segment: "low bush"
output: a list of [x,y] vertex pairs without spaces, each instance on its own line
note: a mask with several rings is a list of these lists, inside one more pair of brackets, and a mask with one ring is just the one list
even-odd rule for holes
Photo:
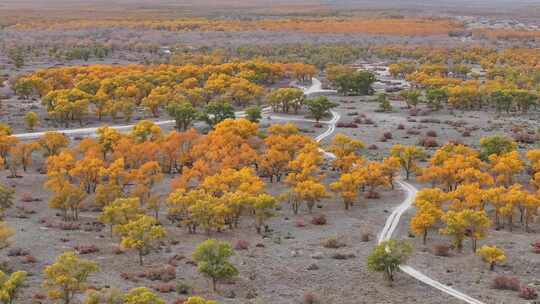
[[158,283],[160,284],[155,284],[153,287],[153,289],[161,293],[168,293],[172,292],[176,290],[176,286],[172,283]]
[[340,260],[345,260],[350,259],[355,257],[355,255],[351,253],[335,253],[331,256],[333,259]]
[[432,248],[432,253],[437,256],[446,257],[450,256],[450,246],[447,244],[441,243],[437,243],[439,244],[434,244]]
[[11,250],[10,248],[7,254],[9,256],[17,256],[15,257],[21,256],[25,256],[29,255],[29,251],[25,249],[21,248],[12,248]]
[[439,124],[442,122],[438,119],[434,118],[424,118],[419,121],[422,123],[430,123]]
[[301,228],[306,226],[306,225],[303,219],[298,219],[297,221],[296,219],[295,226]]
[[316,303],[316,299],[314,295],[313,294],[308,292],[309,293],[305,293],[303,297],[303,304],[314,304]]
[[22,262],[24,264],[33,264],[37,262],[37,260],[34,256],[30,255],[25,255],[24,257],[23,255]]
[[39,199],[35,198],[29,193],[23,193],[21,196],[21,202],[33,202],[40,201]]
[[175,267],[169,265],[165,265],[165,266],[154,268],[146,271],[145,273],[145,277],[149,279],[149,280],[156,281],[168,282],[173,280],[176,279],[176,271]]
[[341,122],[336,124],[336,127],[341,128],[356,128],[359,126],[356,123],[352,122]]
[[500,275],[496,277],[495,278],[493,282],[491,286],[495,289],[502,290],[507,290],[518,291],[520,288],[520,281],[516,277],[512,277],[504,275]]
[[420,114],[420,110],[416,108],[411,108],[410,110],[409,108],[408,114],[411,116],[418,116]]
[[424,137],[419,140],[418,145],[423,146],[421,147],[429,148],[438,147],[439,145],[435,138],[431,137]]
[[82,245],[78,245],[74,247],[75,251],[79,254],[82,255],[94,253],[99,252],[99,248],[96,246],[92,244],[84,244]]
[[531,244],[532,248],[532,252],[538,254],[540,254],[540,241],[537,241]]
[[62,230],[72,231],[76,230],[80,230],[80,224],[76,223],[68,222],[61,222],[55,226],[58,226],[56,227]]
[[519,291],[519,297],[528,300],[533,300],[538,298],[538,295],[535,289],[531,287],[527,286],[522,286]]
[[411,135],[418,135],[422,133],[418,130],[414,129],[408,129],[406,132],[406,134]]
[[383,138],[387,139],[388,140],[393,138],[393,136],[391,132],[387,132],[383,133]]
[[322,242],[322,246],[326,248],[335,249],[343,247],[347,246],[344,243],[340,242],[338,238],[336,237],[329,237]]
[[238,240],[235,242],[234,249],[237,250],[247,250],[249,247],[249,243],[245,240]]
[[317,215],[312,217],[311,223],[314,225],[325,225],[327,222],[325,215]]
[[520,133],[515,133],[513,136],[514,140],[519,143],[530,144],[531,144],[535,143],[536,139],[535,136],[524,132],[518,132]]
[[187,295],[191,293],[192,289],[192,287],[188,284],[184,282],[179,282],[176,286],[176,292],[179,294],[183,295]]
[[369,118],[365,118],[363,122],[364,124],[368,124],[369,125],[374,124],[374,121],[373,120]]
[[426,136],[431,137],[437,137],[437,135],[436,131],[432,130],[428,130],[426,133]]
[[404,130],[405,128],[406,127],[402,124],[398,124],[397,129],[400,130]]
[[371,233],[362,233],[361,236],[361,241],[364,242],[369,242],[371,239]]

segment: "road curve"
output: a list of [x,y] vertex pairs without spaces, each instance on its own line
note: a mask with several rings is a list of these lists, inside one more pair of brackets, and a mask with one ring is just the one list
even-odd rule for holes
[[[396,229],[399,223],[400,218],[405,211],[411,207],[418,191],[417,188],[405,181],[398,180],[397,182],[406,193],[406,197],[404,201],[394,209],[386,221],[385,225],[379,235],[378,243],[391,239],[393,233]],[[403,265],[399,267],[403,272],[422,282],[456,298],[470,304],[484,304],[484,303],[437,281],[432,279],[426,275],[408,265]]]
[[[382,242],[391,238],[393,233],[397,227],[402,214],[411,207],[417,192],[416,188],[407,182],[398,180],[397,183],[404,189],[407,194],[406,198],[400,205],[396,207],[386,221],[385,225],[379,236],[378,243]],[[410,266],[404,265],[400,267],[403,272],[420,281],[458,299],[470,304],[485,304],[450,287],[432,279],[420,272]],[[320,122],[328,125],[327,130],[316,137],[315,141],[320,142],[335,132],[336,124],[340,118],[340,114],[331,110],[332,118],[328,121]],[[97,131],[98,127],[92,127],[90,128],[84,128],[60,130],[56,130],[67,135],[75,136],[94,135]],[[335,93],[335,91],[322,89],[321,81],[313,77],[312,84],[309,88],[301,88],[307,96],[308,95],[319,93]],[[14,136],[22,139],[35,139],[40,137],[46,132],[34,132],[28,133],[13,134]],[[117,125],[111,127],[120,131],[128,131],[135,125],[131,124],[129,125]],[[164,125],[173,124],[174,120],[154,121],[158,125]],[[329,158],[335,158],[334,154],[321,149],[325,156]],[[245,117],[245,111],[240,111],[235,113],[237,117]],[[263,108],[263,114],[267,114],[271,111],[270,107]],[[282,117],[276,116],[275,119],[280,119],[287,120],[287,117]],[[296,120],[304,120],[302,119],[293,119]]]
[[[403,189],[406,193],[406,198],[395,208],[387,219],[383,228],[379,235],[378,243],[391,239],[392,235],[396,229],[399,223],[401,217],[412,205],[419,189],[405,181],[399,180],[397,182]],[[485,304],[485,303],[471,297],[433,279],[408,265],[403,265],[399,267],[403,272],[423,283],[437,289],[466,303],[473,304]],[[332,119],[323,123],[329,124],[327,130],[316,137],[315,139],[318,143],[329,136],[335,131],[336,124],[340,118],[339,112],[331,111]],[[334,159],[336,158],[334,154],[321,149],[326,157]]]
[[[95,135],[99,127],[91,127],[87,128],[81,128],[58,130],[49,130],[62,133],[68,136],[88,136]],[[41,132],[35,132],[14,134],[12,135],[20,139],[35,139],[39,138],[44,135],[47,131]],[[131,130],[135,124],[130,124],[126,125],[114,125],[109,127],[117,130],[121,132],[125,132]],[[163,120],[159,121],[154,121],[155,124],[161,126],[174,124],[176,120]],[[245,111],[239,111],[234,113],[237,118],[245,117],[246,115]],[[271,107],[266,107],[261,110],[263,115],[267,114],[271,112]]]

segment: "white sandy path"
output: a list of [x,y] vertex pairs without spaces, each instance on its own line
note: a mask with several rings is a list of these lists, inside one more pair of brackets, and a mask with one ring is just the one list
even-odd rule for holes
[[[383,228],[379,235],[378,243],[391,239],[392,235],[398,226],[401,217],[412,205],[418,191],[417,188],[405,181],[399,180],[396,182],[403,188],[406,193],[406,197],[404,201],[393,210],[391,214],[387,219]],[[417,280],[435,288],[466,303],[473,304],[486,304],[458,291],[431,278],[410,266],[407,265],[403,265],[399,268],[404,272]],[[328,125],[328,129],[324,132],[314,139],[319,142],[332,134],[335,130],[336,124],[340,119],[340,115],[336,111],[331,111],[332,119],[326,122]],[[322,150],[326,157],[331,158],[336,158],[333,153]],[[313,93],[319,93],[323,91],[315,91],[311,89],[305,90],[306,95]],[[319,80],[314,81],[315,85],[321,88]],[[328,90],[323,90],[324,92],[328,92]]]
[[[418,190],[412,185],[404,181],[397,181],[400,186],[405,190],[407,196],[403,202],[395,208],[387,220],[384,227],[379,236],[379,243],[383,241],[391,239],[393,233],[397,227],[402,214],[411,207],[414,199]],[[471,304],[485,304],[450,287],[430,278],[417,270],[406,265],[400,267],[403,272],[424,283],[465,302]],[[334,133],[336,125],[340,118],[339,112],[331,111],[332,116],[332,120],[321,122],[328,125],[327,130],[315,138],[318,143]],[[324,90],[321,83],[317,78],[312,78],[312,85],[308,88],[304,87],[300,87],[306,95],[326,93],[335,93],[335,90]],[[98,127],[83,128],[60,130],[57,131],[72,136],[96,135]],[[13,135],[21,139],[35,139],[42,136],[45,132],[33,132],[31,133],[22,133]],[[132,124],[128,125],[117,125],[111,127],[120,131],[129,131],[135,125]],[[271,116],[272,119],[283,120],[309,121],[313,120],[298,118],[291,118],[279,116]],[[166,120],[162,121],[154,121],[158,125],[165,125],[174,124],[174,120]],[[333,153],[320,150],[329,158],[336,158]],[[240,111],[235,113],[237,117],[245,117],[245,111]],[[270,113],[271,107],[265,107],[262,112],[266,115]]]

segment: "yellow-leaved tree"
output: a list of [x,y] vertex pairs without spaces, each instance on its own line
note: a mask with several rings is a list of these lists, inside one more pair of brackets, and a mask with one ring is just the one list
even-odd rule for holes
[[148,254],[155,244],[156,241],[165,237],[166,233],[165,229],[157,223],[156,219],[153,217],[145,215],[141,215],[123,224],[115,227],[115,231],[119,233],[122,237],[121,244],[122,247],[136,250],[139,257],[139,264],[143,266],[143,256]]
[[500,249],[495,246],[490,246],[484,245],[484,246],[477,250],[476,254],[481,257],[483,261],[487,263],[489,266],[491,271],[493,271],[495,267],[496,264],[502,262],[506,261],[506,255],[505,255],[503,250]]
[[44,269],[44,276],[43,287],[47,289],[49,298],[55,300],[60,300],[64,304],[70,304],[78,293],[83,292],[86,288],[86,283],[90,274],[99,271],[98,265],[94,262],[79,258],[74,252],[68,251],[57,257],[55,262]]

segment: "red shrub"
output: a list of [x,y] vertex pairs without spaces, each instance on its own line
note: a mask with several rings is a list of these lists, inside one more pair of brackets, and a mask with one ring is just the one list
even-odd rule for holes
[[313,294],[308,292],[309,293],[305,293],[303,297],[303,303],[306,304],[315,304],[316,302],[315,296]]
[[85,244],[81,245],[78,245],[74,247],[75,251],[77,251],[77,253],[82,255],[87,254],[89,254],[99,252],[99,248],[92,244]]
[[22,263],[25,264],[33,264],[37,262],[37,260],[34,256],[30,255],[27,255],[22,258]]
[[430,123],[439,124],[442,122],[438,119],[432,118],[424,118],[419,121],[422,123]]
[[393,138],[393,136],[391,132],[386,132],[383,134],[383,138],[388,139],[386,140],[391,139]]
[[433,130],[430,130],[426,132],[426,136],[431,137],[437,137],[437,133]]
[[358,126],[358,125],[352,122],[341,122],[336,124],[336,127],[341,128],[357,128]]
[[168,265],[166,265],[161,267],[155,268],[148,270],[144,273],[144,276],[150,280],[155,281],[160,280],[158,281],[168,282],[172,280],[176,279],[176,271],[175,267]]
[[113,249],[113,253],[116,255],[124,254],[125,252],[125,251],[122,247],[118,246],[115,246]]
[[29,193],[23,193],[21,196],[21,201],[24,202],[30,202],[39,201],[39,199],[33,198],[33,196]]
[[311,223],[315,225],[325,225],[327,222],[325,215],[317,215],[312,217]]
[[404,130],[405,128],[406,127],[402,124],[399,124],[397,127],[398,130]]
[[380,198],[380,194],[378,192],[372,191],[368,191],[367,193],[366,191],[365,198],[368,199],[378,199]]
[[538,254],[540,254],[540,241],[537,241],[531,244],[532,248],[532,252]]
[[421,132],[419,130],[413,129],[408,129],[406,132],[407,134],[412,135],[419,135]]
[[528,144],[532,144],[536,141],[535,136],[524,132],[518,132],[520,133],[515,133],[513,137],[516,142]]
[[419,145],[426,148],[438,147],[439,146],[436,140],[432,137],[425,137],[421,139],[420,138],[418,145]]
[[417,116],[420,112],[420,110],[416,108],[413,108],[409,110],[409,115],[412,116]]
[[516,278],[503,275],[498,275],[494,280],[492,284],[493,289],[505,290],[509,290],[518,291],[520,288],[520,283],[519,279]]
[[433,245],[432,249],[432,253],[437,256],[448,257],[450,254],[450,246],[446,244],[440,243],[438,244]]
[[235,250],[247,250],[249,247],[249,243],[245,240],[237,240],[234,247]]
[[25,256],[29,255],[29,251],[22,248],[13,248],[9,250],[7,254],[9,256]]
[[365,124],[374,124],[374,121],[370,118],[365,118],[363,122]]
[[57,226],[59,229],[64,230],[72,231],[75,230],[80,230],[80,224],[76,223],[64,222],[60,222]]
[[153,289],[161,293],[169,293],[175,291],[175,284],[171,283],[161,283],[159,284],[155,284],[153,287]]
[[537,298],[538,296],[536,291],[534,288],[527,286],[522,286],[520,289],[519,293],[519,297],[528,300],[532,300]]

